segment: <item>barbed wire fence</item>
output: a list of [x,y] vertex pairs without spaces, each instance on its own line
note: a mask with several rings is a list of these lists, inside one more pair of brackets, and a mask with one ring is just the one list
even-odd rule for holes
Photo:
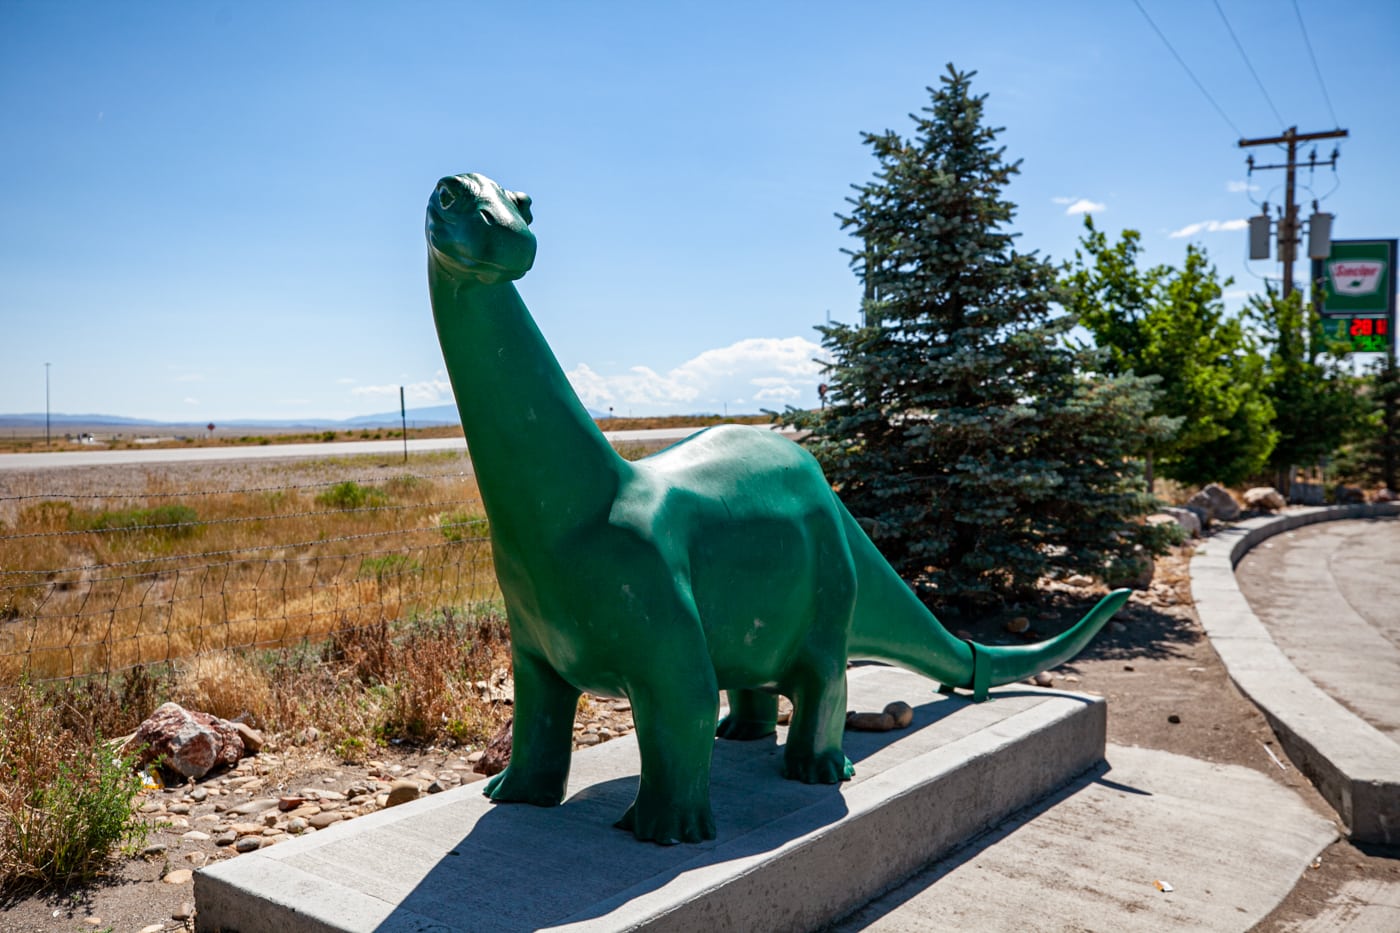
[[464,472],[403,474],[363,483],[348,480],[206,489],[0,495],[0,683],[26,678],[38,682],[117,674],[138,666],[175,662],[213,652],[284,648],[387,622],[410,623],[446,612],[477,614],[500,611],[484,509],[469,477]]

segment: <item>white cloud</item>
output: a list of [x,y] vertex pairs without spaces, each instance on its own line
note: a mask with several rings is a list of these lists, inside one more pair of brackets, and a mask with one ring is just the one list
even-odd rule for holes
[[199,400],[191,397],[186,397],[183,402],[187,405],[195,406],[199,405]]
[[1243,230],[1249,225],[1246,219],[1235,219],[1222,222],[1221,221],[1211,220],[1190,224],[1169,233],[1169,237],[1174,238],[1192,237],[1200,233],[1211,233]]
[[1100,213],[1106,210],[1106,204],[1100,202],[1096,202],[1085,198],[1081,198],[1066,206],[1065,214],[1070,216],[1089,213]]
[[[445,378],[438,377],[431,379],[403,385],[406,401],[418,404],[435,404],[453,401],[450,382]],[[362,397],[375,398],[383,397],[397,399],[401,387],[397,384],[384,385],[356,386],[350,390],[351,394]]]
[[1231,180],[1226,183],[1226,191],[1232,193],[1242,193],[1256,191],[1260,190],[1260,186],[1247,181]]
[[643,411],[679,413],[719,410],[726,399],[750,397],[757,403],[781,403],[795,401],[817,384],[821,366],[812,359],[822,348],[803,337],[747,338],[725,347],[707,350],[663,374],[640,364],[620,373],[602,375],[583,362],[566,374],[585,405],[599,410],[611,407]]

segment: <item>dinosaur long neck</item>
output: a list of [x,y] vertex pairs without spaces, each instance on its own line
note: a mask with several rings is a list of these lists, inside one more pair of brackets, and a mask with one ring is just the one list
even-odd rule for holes
[[611,505],[625,465],[589,417],[511,282],[489,285],[456,277],[430,259],[429,282],[436,326],[482,496],[494,530],[536,540],[564,533]]

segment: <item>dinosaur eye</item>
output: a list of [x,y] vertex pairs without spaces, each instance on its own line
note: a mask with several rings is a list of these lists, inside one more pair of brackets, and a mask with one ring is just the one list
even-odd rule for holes
[[445,184],[438,189],[438,200],[439,206],[442,210],[446,210],[450,209],[457,197]]

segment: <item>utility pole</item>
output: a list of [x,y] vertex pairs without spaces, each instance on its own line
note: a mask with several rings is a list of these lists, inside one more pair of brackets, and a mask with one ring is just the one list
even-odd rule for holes
[[[1296,246],[1301,242],[1298,209],[1295,199],[1298,143],[1313,140],[1348,137],[1348,131],[1344,129],[1299,134],[1295,125],[1289,128],[1280,136],[1265,138],[1239,140],[1238,147],[1245,148],[1263,145],[1287,145],[1287,162],[1280,164],[1255,166],[1252,153],[1248,158],[1249,171],[1280,169],[1286,169],[1285,204],[1278,228],[1278,238],[1280,258],[1283,264],[1283,279],[1282,294],[1285,299],[1294,291],[1293,268],[1296,257]],[[1307,164],[1311,168],[1321,165],[1335,167],[1339,154],[1335,148],[1329,160],[1318,162],[1314,151]]]
[[51,363],[45,361],[46,399],[46,448],[51,446],[50,433],[50,380],[49,376]]

